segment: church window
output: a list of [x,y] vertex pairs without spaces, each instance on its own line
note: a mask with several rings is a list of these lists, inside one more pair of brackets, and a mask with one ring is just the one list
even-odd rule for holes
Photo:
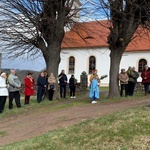
[[140,59],[139,61],[138,68],[138,72],[143,72],[141,71],[145,68],[144,67],[147,63],[148,62],[144,59]]
[[72,55],[69,59],[69,74],[74,74],[75,66],[75,59]]
[[96,70],[96,58],[93,56],[92,55],[89,59],[89,73],[90,75],[95,68]]

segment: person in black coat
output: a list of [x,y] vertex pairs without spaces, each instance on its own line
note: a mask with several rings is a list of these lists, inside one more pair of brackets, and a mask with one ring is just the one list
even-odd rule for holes
[[76,85],[76,80],[74,76],[75,75],[71,75],[71,79],[70,77],[69,82],[70,94],[70,98],[77,98],[75,97]]
[[58,77],[59,81],[60,89],[60,97],[62,98],[66,98],[66,90],[67,80],[68,80],[64,70],[62,70]]
[[37,101],[39,104],[42,100],[43,94],[44,96],[45,88],[47,87],[47,83],[44,72],[41,72],[37,80],[38,91],[37,92]]

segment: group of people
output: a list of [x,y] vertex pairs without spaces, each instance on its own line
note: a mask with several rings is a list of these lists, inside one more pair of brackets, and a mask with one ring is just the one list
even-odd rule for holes
[[[24,104],[27,105],[28,105],[30,101],[30,97],[35,94],[35,87],[37,84],[37,102],[39,103],[42,101],[46,91],[48,91],[48,98],[50,101],[53,100],[54,91],[56,90],[57,80],[59,81],[60,89],[60,97],[62,98],[66,98],[66,92],[67,80],[68,80],[64,70],[62,70],[57,79],[52,72],[50,73],[49,77],[46,71],[42,71],[39,76],[36,83],[32,76],[32,73],[28,73],[26,77],[24,79]],[[16,73],[15,69],[11,69],[8,78],[5,72],[1,72],[0,75],[0,113],[2,113],[4,109],[7,97],[9,96],[9,109],[13,109],[13,99],[15,99],[16,106],[19,108],[21,107],[20,96],[21,82]],[[75,78],[72,74],[69,80],[70,96],[70,98],[77,98],[75,97],[76,85],[77,83]]]
[[[56,90],[57,82],[58,81],[59,81],[60,91],[59,89],[60,93],[60,98],[66,98],[66,89],[68,80],[67,75],[66,75],[64,70],[62,70],[60,74],[59,74],[57,78],[55,77],[53,73],[50,73],[49,77],[46,72],[41,72],[37,80],[37,88],[38,86],[37,93],[37,100],[39,104],[42,100],[46,90],[47,92],[48,90],[48,97],[50,101],[53,100],[54,91]],[[76,96],[75,95],[77,82],[74,76],[75,75],[71,75],[70,79],[69,80],[70,96],[70,98],[76,98]]]
[[[19,108],[21,107],[20,96],[20,94],[21,82],[16,74],[16,70],[12,69],[9,74],[8,79],[5,72],[1,72],[0,77],[0,113],[2,113],[4,109],[7,97],[9,96],[9,109],[13,109],[13,99],[15,99],[16,106]],[[43,96],[45,96],[45,91],[48,91],[48,98],[50,101],[53,100],[54,91],[56,90],[57,82],[58,81],[59,81],[60,89],[60,98],[66,98],[66,89],[68,81],[67,77],[64,70],[63,69],[56,79],[53,73],[50,73],[49,77],[46,71],[42,71],[39,76],[37,80],[37,102],[39,103],[43,100]],[[125,96],[133,96],[134,92],[135,85],[136,85],[139,74],[136,70],[135,72],[135,67],[129,67],[127,71],[125,69],[121,69],[121,73],[119,73],[120,87],[121,87],[120,91],[120,95],[122,98],[123,94],[123,90],[125,90]],[[91,102],[92,104],[97,103],[96,99],[98,99],[100,95],[99,91],[100,79],[100,78],[97,73],[98,73],[97,69],[94,69],[89,79],[90,83],[90,90],[89,97],[91,98]],[[34,95],[35,93],[35,81],[33,78],[31,73],[28,73],[24,80],[24,93],[25,97],[24,102],[25,105],[28,105],[30,101],[30,96]],[[147,95],[150,89],[150,69],[146,64],[141,74],[142,82],[144,86],[145,95]],[[74,76],[75,75],[71,75],[69,82],[70,94],[70,98],[76,98],[75,94],[76,90],[77,81]]]
[[4,109],[7,97],[9,94],[9,109],[13,109],[13,99],[15,99],[16,105],[19,109],[21,107],[20,98],[20,92],[21,82],[18,77],[17,75],[16,77],[16,73],[14,69],[12,69],[9,76],[8,75],[8,79],[7,80],[7,76],[5,72],[2,72],[0,75],[0,113],[2,113]]
[[[135,72],[135,67],[129,67],[127,71],[125,69],[121,69],[121,71],[119,75],[120,87],[120,95],[122,98],[124,89],[125,90],[125,94],[126,98],[128,96],[133,96],[134,92],[135,86],[137,82],[138,76],[139,78],[139,74],[136,70]],[[141,74],[142,82],[141,82],[144,86],[145,96],[147,95],[149,91],[150,81],[150,69],[146,64]]]

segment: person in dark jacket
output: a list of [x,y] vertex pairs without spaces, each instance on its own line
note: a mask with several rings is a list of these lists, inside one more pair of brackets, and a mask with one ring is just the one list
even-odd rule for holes
[[129,75],[128,88],[128,94],[129,96],[133,96],[134,92],[134,89],[137,82],[137,78],[139,77],[139,74],[136,70],[135,72],[135,67],[130,68],[129,66],[129,69],[127,71],[128,77]]
[[143,70],[141,75],[142,79],[142,84],[144,85],[145,97],[147,95],[149,91],[150,81],[150,69],[146,64],[144,69],[145,70]]
[[44,72],[41,72],[37,80],[38,91],[37,92],[37,101],[39,104],[42,100],[43,95],[44,97],[45,88],[47,87],[47,83]]
[[64,70],[62,70],[58,77],[59,81],[60,89],[60,97],[62,98],[66,98],[66,90],[67,80],[68,80]]
[[74,76],[75,75],[71,75],[71,79],[70,77],[69,82],[70,94],[70,98],[77,98],[75,97],[76,85],[76,80]]

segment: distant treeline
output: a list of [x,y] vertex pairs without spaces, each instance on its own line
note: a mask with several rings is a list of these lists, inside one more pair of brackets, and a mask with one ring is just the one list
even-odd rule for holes
[[[21,81],[22,85],[24,83],[24,79],[27,75],[28,73],[32,73],[33,75],[33,77],[35,81],[35,83],[38,77],[40,72],[31,70],[24,70],[16,69],[17,76],[18,76]],[[8,76],[10,72],[10,69],[1,69],[1,72],[5,72]]]

